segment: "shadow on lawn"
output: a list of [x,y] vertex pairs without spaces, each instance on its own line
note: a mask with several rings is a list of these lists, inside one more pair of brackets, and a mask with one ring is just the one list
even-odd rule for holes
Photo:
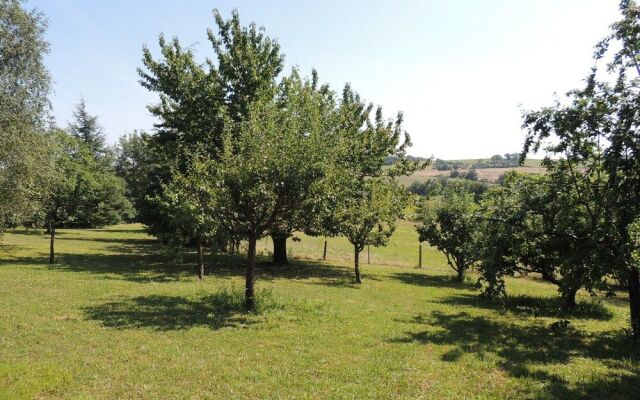
[[[428,329],[415,332],[408,332],[402,337],[390,339],[391,343],[413,343],[446,345],[454,347],[440,357],[444,362],[455,362],[468,352],[480,358],[492,354],[500,358],[499,366],[511,377],[533,379],[542,384],[542,389],[536,398],[591,399],[609,398],[622,399],[640,399],[640,349],[637,343],[620,332],[607,332],[587,335],[571,327],[560,329],[555,326],[546,326],[541,321],[526,326],[491,320],[485,316],[473,316],[465,312],[449,314],[434,311],[430,316],[418,315],[411,321]],[[593,380],[588,377],[583,377],[586,384],[573,385],[558,376],[545,370],[553,364],[564,364],[576,357],[590,358],[601,362],[609,369],[607,378],[596,376]]]
[[[60,241],[73,241],[78,240],[103,243],[102,249],[107,253],[56,253],[57,263],[47,267],[55,270],[75,272],[84,272],[103,275],[105,279],[121,279],[140,283],[155,282],[173,282],[185,279],[194,279],[196,274],[195,255],[193,251],[186,252],[180,259],[166,247],[154,239],[88,238],[59,238]],[[289,265],[273,265],[265,260],[258,263],[256,270],[257,280],[298,279],[316,278],[315,283],[335,286],[344,285],[352,279],[351,270],[324,264],[302,261]],[[246,257],[242,255],[217,254],[206,256],[207,275],[222,277],[244,276]],[[36,257],[26,257],[9,260],[0,260],[0,267],[3,263],[25,265],[46,264],[48,255],[42,254]]]
[[246,312],[243,305],[243,298],[242,293],[237,293],[222,291],[215,294],[201,297],[196,299],[188,299],[183,297],[158,295],[142,296],[120,301],[115,301],[84,309],[88,319],[100,321],[103,326],[118,329],[149,328],[162,331],[187,329],[199,326],[207,327],[213,330],[229,327],[245,327],[252,324],[257,323],[257,313]]
[[405,272],[398,273],[394,273],[391,277],[407,284],[431,287],[459,288],[474,288],[473,284],[467,281],[463,283],[457,282],[456,277],[452,275],[426,275],[421,273]]
[[150,247],[159,242],[155,239],[150,238],[138,239],[139,238],[133,239],[107,238],[98,238],[76,237],[61,237],[55,239],[58,241],[82,241],[102,243],[120,244],[132,247],[143,245],[149,245],[146,247]]
[[478,308],[495,310],[501,312],[510,312],[519,315],[525,315],[535,317],[548,317],[586,319],[605,320],[609,320],[613,317],[613,313],[605,306],[601,303],[593,301],[580,301],[574,310],[568,311],[563,309],[560,297],[534,297],[525,295],[511,296],[490,300],[481,297],[476,294],[459,294],[448,297],[440,302],[444,304],[459,306],[470,306]]

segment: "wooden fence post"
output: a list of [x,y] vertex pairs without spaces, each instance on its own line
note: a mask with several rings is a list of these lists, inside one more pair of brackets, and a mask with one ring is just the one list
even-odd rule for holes
[[370,245],[367,245],[367,263],[370,264]]
[[327,252],[327,240],[324,241],[323,259],[324,260],[326,260]]
[[418,268],[422,268],[422,244],[423,243],[419,242],[419,259]]

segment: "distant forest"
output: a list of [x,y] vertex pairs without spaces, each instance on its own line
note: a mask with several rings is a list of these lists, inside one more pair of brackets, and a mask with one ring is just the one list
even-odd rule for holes
[[[445,160],[438,158],[435,159],[434,168],[441,171],[446,170],[471,169],[498,168],[503,168],[518,167],[520,164],[520,153],[507,153],[503,155],[496,154],[487,159],[478,159],[474,162],[470,160]],[[386,165],[392,165],[399,159],[395,156],[389,156],[386,160]],[[407,159],[423,162],[428,160],[428,158],[421,157],[407,156]]]

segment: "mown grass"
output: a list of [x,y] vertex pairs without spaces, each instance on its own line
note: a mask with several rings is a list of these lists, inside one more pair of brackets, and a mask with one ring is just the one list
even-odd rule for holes
[[[47,239],[40,231],[8,233],[2,241],[0,271],[0,399],[58,398],[69,399],[160,398],[235,398],[356,399],[371,398],[566,399],[640,399],[640,346],[626,337],[627,311],[624,298],[592,300],[581,292],[579,310],[569,315],[558,311],[555,288],[533,279],[508,280],[510,298],[492,303],[478,297],[471,276],[465,284],[456,284],[439,253],[425,247],[424,269],[417,269],[417,240],[410,224],[402,223],[391,248],[372,251],[371,265],[363,264],[364,284],[352,285],[351,248],[341,239],[329,239],[329,261],[321,262],[323,238],[306,238],[290,246],[296,263],[287,267],[269,265],[264,258],[258,269],[259,310],[247,314],[242,307],[243,257],[208,256],[209,273],[203,283],[194,278],[191,254],[178,261],[134,224],[101,230],[61,230],[58,243],[59,263],[51,267],[46,264]],[[265,256],[269,245],[262,245]]]

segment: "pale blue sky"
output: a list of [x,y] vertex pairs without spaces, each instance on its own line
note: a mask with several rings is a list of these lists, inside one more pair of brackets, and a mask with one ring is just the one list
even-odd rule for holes
[[617,0],[453,0],[409,1],[254,1],[30,0],[26,6],[41,9],[49,19],[48,39],[52,50],[47,62],[55,81],[55,94],[51,97],[58,125],[66,126],[75,103],[84,95],[90,112],[98,115],[111,144],[121,135],[136,129],[151,129],[153,121],[145,106],[157,99],[139,85],[136,70],[140,63],[142,45],[147,44],[157,54],[158,33],[179,37],[183,44],[192,45],[201,58],[213,55],[206,37],[206,28],[213,26],[211,10],[218,7],[226,16],[236,7],[244,23],[254,22],[265,27],[269,35],[278,39],[285,54],[288,67],[298,65],[306,74],[315,66],[322,80],[338,91],[347,81],[368,100],[382,105],[390,118],[399,110],[405,111],[406,127],[414,143],[411,154],[444,158],[477,158],[499,153],[519,151],[522,141],[520,107],[533,108],[550,103],[554,92],[563,93],[579,84],[590,68],[593,45],[607,32],[607,26],[617,18]]

